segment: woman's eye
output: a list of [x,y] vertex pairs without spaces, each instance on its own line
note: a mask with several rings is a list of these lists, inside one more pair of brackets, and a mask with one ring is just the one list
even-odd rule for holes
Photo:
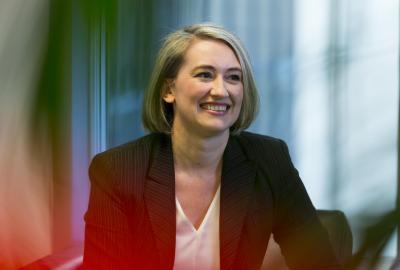
[[203,72],[196,74],[195,78],[196,77],[204,79],[208,79],[212,78],[212,74],[209,72]]
[[238,82],[241,81],[241,76],[237,74],[232,74],[227,77],[230,79],[230,80]]

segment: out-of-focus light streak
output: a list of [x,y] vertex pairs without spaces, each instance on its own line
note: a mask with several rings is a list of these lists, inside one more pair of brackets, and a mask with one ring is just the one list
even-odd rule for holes
[[15,269],[51,252],[51,201],[52,196],[51,165],[51,149],[43,131],[38,142],[37,151],[32,153],[31,136],[29,122],[33,97],[41,68],[46,41],[48,21],[48,0],[1,0],[0,5],[0,149],[0,269]]

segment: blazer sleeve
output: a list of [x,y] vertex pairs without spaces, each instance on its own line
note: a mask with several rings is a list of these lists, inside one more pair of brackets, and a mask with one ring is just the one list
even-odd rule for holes
[[107,269],[116,269],[120,270],[127,269],[130,263],[129,258],[132,250],[131,243],[131,236],[129,230],[128,221],[122,195],[118,190],[117,179],[110,167],[108,160],[103,155],[98,155],[93,160],[89,168],[89,173],[91,186],[88,209],[85,215],[85,237],[84,248],[83,269],[94,269],[98,270]]
[[289,153],[287,146],[283,141],[279,140],[277,159],[279,163],[280,176],[279,183],[279,189],[276,196],[276,221],[273,229],[274,239],[280,246],[286,262],[290,269],[308,270],[319,269],[341,269],[330,243],[328,234],[317,217],[316,210],[313,205],[299,176],[298,172],[293,165]]

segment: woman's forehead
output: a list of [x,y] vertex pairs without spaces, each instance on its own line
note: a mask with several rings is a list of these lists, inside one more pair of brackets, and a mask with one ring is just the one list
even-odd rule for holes
[[237,58],[235,53],[232,48],[222,41],[210,39],[196,39],[190,44],[183,57],[183,64],[191,67],[196,66],[212,66],[230,69],[234,68],[239,69],[241,68],[240,64]]

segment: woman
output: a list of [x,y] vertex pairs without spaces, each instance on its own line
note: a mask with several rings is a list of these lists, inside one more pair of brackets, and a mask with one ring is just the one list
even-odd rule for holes
[[243,132],[255,118],[258,98],[250,66],[244,49],[237,38],[223,28],[207,24],[198,24],[176,31],[168,36],[160,50],[144,101],[143,114],[143,124],[151,133],[147,136],[97,155],[90,166],[91,192],[88,210],[85,216],[86,225],[84,266],[89,269],[260,269],[271,232],[280,245],[290,269],[337,269],[337,264],[326,233],[317,218],[315,210],[291,161],[285,143],[279,139]]

